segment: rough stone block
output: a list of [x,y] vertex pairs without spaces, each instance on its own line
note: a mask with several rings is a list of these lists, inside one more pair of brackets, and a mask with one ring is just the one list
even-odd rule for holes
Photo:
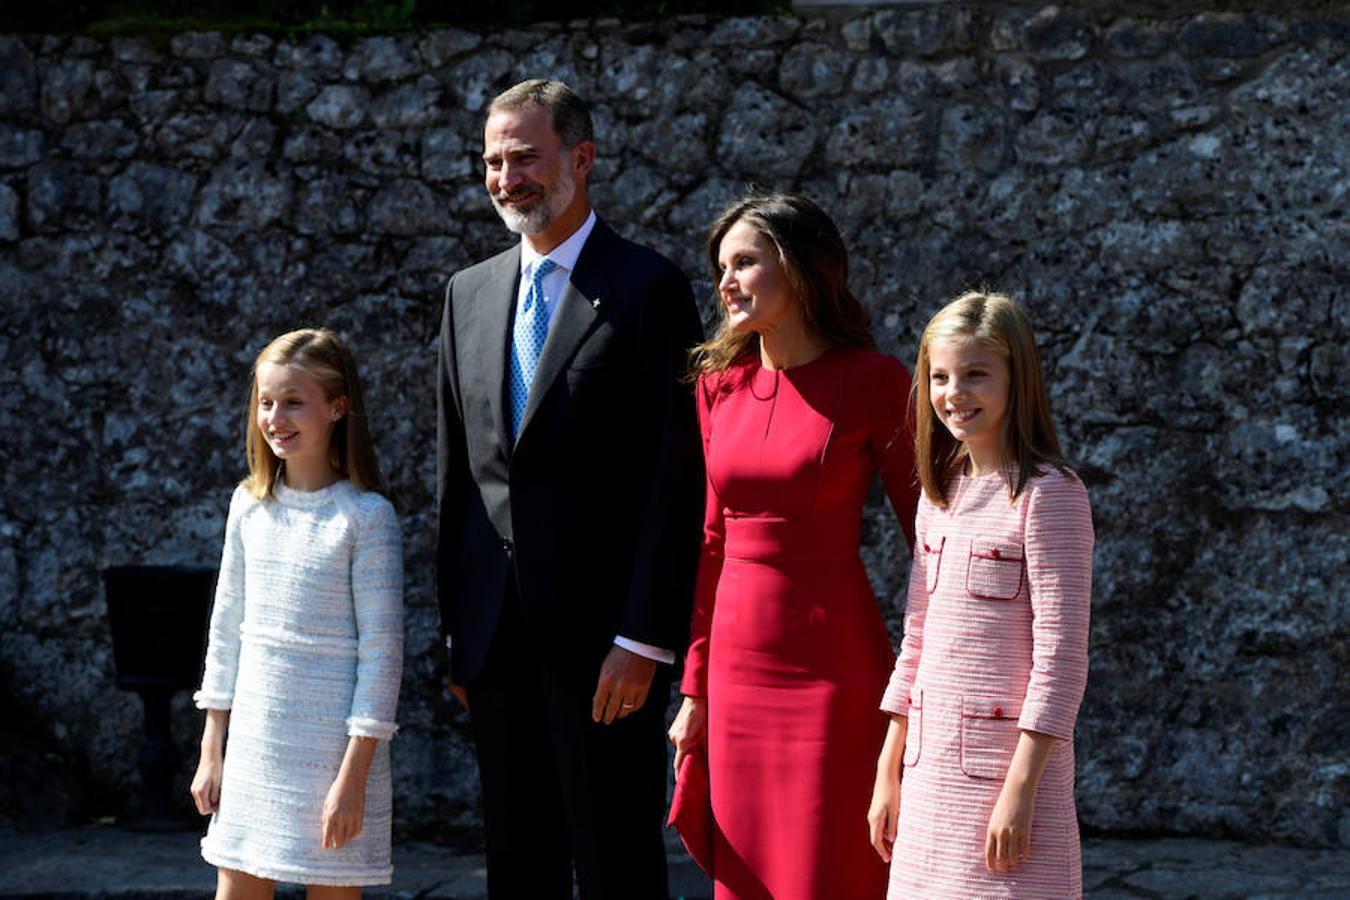
[[1105,44],[1114,55],[1127,58],[1133,58],[1154,56],[1168,49],[1172,42],[1172,32],[1165,23],[1131,18],[1116,20],[1107,30],[1104,37]]
[[658,160],[662,168],[677,173],[699,174],[709,168],[708,147],[708,118],[702,113],[690,113],[682,115],[657,117],[635,126],[631,132],[633,146],[647,157]]
[[0,114],[10,115],[30,112],[37,108],[37,70],[31,53],[19,37],[14,35],[0,35]]
[[1039,106],[1041,94],[1039,79],[1035,67],[1019,57],[1009,54],[1001,54],[994,60],[994,72],[1004,87],[1011,108],[1020,112],[1032,112]]
[[419,181],[408,179],[400,179],[384,186],[371,198],[367,209],[370,229],[377,233],[403,236],[444,233],[447,229],[448,210],[432,189]]
[[278,76],[276,86],[276,111],[283,114],[289,114],[305,106],[319,94],[319,83],[307,73],[300,71],[283,70]]
[[866,169],[908,167],[916,165],[924,159],[930,127],[928,115],[923,109],[902,98],[896,97],[872,101],[868,104],[848,107],[829,132],[826,147],[826,160],[832,164]]
[[1203,58],[1222,57],[1248,57],[1260,54],[1279,40],[1279,35],[1272,33],[1270,21],[1253,15],[1240,13],[1203,13],[1191,19],[1181,30],[1177,38],[1177,44],[1186,54]]
[[943,112],[939,128],[937,163],[940,170],[964,169],[997,174],[1002,168],[1011,130],[1007,120],[995,112],[979,107],[967,105],[948,106]]
[[135,161],[126,171],[110,180],[107,207],[111,217],[131,216],[155,228],[167,228],[184,223],[192,211],[197,179],[189,173]]
[[515,58],[507,51],[494,49],[477,53],[443,73],[442,82],[451,96],[459,97],[465,110],[480,112],[499,90],[497,86],[501,78],[511,71]]
[[718,47],[731,46],[746,48],[765,47],[781,43],[791,38],[801,26],[796,18],[785,16],[730,17],[716,25],[706,39],[707,44]]
[[866,94],[873,94],[883,89],[888,82],[890,71],[887,58],[879,56],[870,56],[858,59],[854,71],[850,87],[855,93]]
[[218,59],[211,64],[204,95],[208,103],[218,103],[231,108],[259,112],[269,111],[272,107],[276,83],[276,72],[269,66],[261,62],[226,59]]
[[1025,45],[1038,60],[1075,60],[1084,57],[1092,48],[1096,39],[1097,29],[1089,16],[1082,12],[1049,5],[1025,22],[1024,29]]
[[472,175],[475,171],[471,155],[460,132],[452,128],[435,128],[426,131],[423,136],[420,175],[428,181],[437,182],[451,181]]
[[200,193],[194,219],[195,223],[204,226],[224,226],[237,232],[258,231],[283,218],[289,210],[293,187],[287,174],[270,172],[268,166],[257,160],[231,159],[218,166]]
[[70,59],[43,64],[41,74],[42,80],[41,104],[43,113],[56,124],[63,124],[75,118],[87,118],[98,111],[97,92],[95,88],[95,63],[90,59]]
[[264,34],[255,34],[251,35],[237,35],[230,41],[230,52],[242,56],[260,59],[268,55],[277,42],[271,37]]
[[81,174],[77,168],[67,163],[41,163],[29,169],[27,179],[28,220],[35,230],[49,231],[64,225],[79,227],[87,222],[89,217],[97,214],[100,201],[100,188],[97,178]]
[[921,9],[889,9],[876,13],[872,19],[872,29],[890,54],[897,56],[917,55],[927,57],[946,51],[966,49],[971,46],[973,27],[973,12],[967,8],[942,5]]
[[1047,165],[1079,162],[1087,156],[1096,124],[1092,121],[1082,121],[1078,117],[1064,111],[1048,110],[1037,115],[1017,133],[1014,143],[1018,159],[1026,162]]
[[724,115],[718,137],[718,157],[725,171],[737,178],[750,179],[791,178],[799,172],[814,147],[816,135],[811,119],[806,112],[783,98],[751,83],[737,93]]
[[397,81],[413,76],[422,69],[413,38],[401,36],[378,36],[363,39],[359,41],[347,60],[343,69],[344,77],[353,81],[374,82]]
[[74,157],[90,159],[125,159],[134,154],[139,147],[139,135],[125,126],[120,119],[75,124],[67,129],[61,143],[62,148]]
[[422,76],[412,83],[403,84],[375,99],[371,106],[371,119],[374,125],[381,128],[426,126],[439,122],[445,114],[439,103],[443,89],[434,77]]
[[802,98],[812,98],[839,94],[845,85],[852,59],[851,55],[838,51],[827,45],[816,43],[803,43],[790,48],[784,56],[779,71],[779,85],[786,94]]
[[308,73],[319,78],[336,78],[342,71],[344,57],[341,47],[335,40],[325,35],[313,35],[298,44],[287,41],[278,45],[275,51],[273,61],[278,67],[294,69]]
[[370,94],[365,88],[349,85],[329,85],[322,90],[318,97],[306,106],[306,112],[312,120],[329,127],[341,130],[347,130],[355,128],[365,122],[370,104]]
[[415,176],[420,155],[416,134],[386,130],[363,132],[347,140],[341,150],[341,156],[351,167],[361,173],[374,177],[376,182],[390,175]]
[[0,183],[0,241],[13,242],[18,240],[21,235],[20,209],[21,203],[18,194],[7,185]]
[[358,232],[361,224],[356,195],[341,176],[330,175],[309,181],[298,191],[296,199],[296,224],[299,231],[305,234],[353,234]]
[[424,34],[418,42],[418,49],[425,66],[430,70],[437,70],[448,64],[457,57],[477,48],[482,42],[482,37],[473,32],[457,29],[443,29]]
[[17,127],[0,122],[0,168],[22,168],[43,159],[45,152],[45,141],[42,131]]

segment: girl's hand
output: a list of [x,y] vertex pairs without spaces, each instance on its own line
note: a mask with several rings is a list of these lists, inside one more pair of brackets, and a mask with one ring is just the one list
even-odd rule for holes
[[213,814],[218,811],[222,773],[222,762],[220,754],[212,755],[204,753],[201,757],[190,787],[190,792],[199,813],[203,815]]
[[986,840],[986,865],[989,870],[995,872],[1009,872],[1015,870],[1020,863],[1030,858],[1030,837],[1036,788],[1033,784],[1029,789],[1020,789],[1005,782],[988,824]]
[[883,861],[887,863],[891,861],[893,848],[896,835],[901,793],[900,779],[892,772],[878,768],[870,806],[867,816],[870,842]]
[[990,871],[1001,872],[1013,871],[1022,862],[1029,858],[1033,808],[1039,782],[1057,739],[1047,734],[1022,730],[1001,791],[988,824],[986,839],[986,865]]
[[337,849],[343,847],[361,833],[363,825],[365,794],[364,778],[353,778],[343,773],[339,774],[327,794],[323,807],[322,848],[327,849]]
[[679,775],[681,764],[686,756],[701,747],[705,739],[707,723],[706,698],[686,696],[668,732],[668,737],[675,748],[674,769],[676,777]]

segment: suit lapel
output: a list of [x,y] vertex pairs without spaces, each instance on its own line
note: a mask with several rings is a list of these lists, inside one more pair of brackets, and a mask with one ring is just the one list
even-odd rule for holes
[[507,368],[511,350],[511,329],[520,272],[520,252],[518,247],[502,255],[495,272],[478,291],[474,306],[481,323],[479,334],[482,340],[483,373],[493,421],[497,425],[500,447],[509,448],[515,442],[510,427],[510,412],[507,406]]
[[609,255],[609,244],[614,235],[603,222],[597,221],[584,246],[557,306],[535,373],[521,426],[521,437],[527,431],[534,414],[556,379],[562,373],[580,345],[595,325],[608,299],[608,284],[605,275],[605,261]]

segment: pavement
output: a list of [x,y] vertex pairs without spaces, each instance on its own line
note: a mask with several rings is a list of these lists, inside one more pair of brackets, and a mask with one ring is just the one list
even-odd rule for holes
[[[1305,849],[1186,838],[1136,839],[1089,838],[1084,841],[1084,888],[1090,900],[1222,900],[1350,899],[1350,851]],[[45,900],[84,898],[92,900],[201,900],[213,896],[215,871],[199,857],[197,832],[145,833],[117,825],[90,825],[45,832],[0,832],[0,897]],[[452,898],[474,900],[486,897],[483,856],[457,851],[429,842],[406,841],[396,845],[394,881],[390,886],[366,889],[366,898]],[[711,897],[710,885],[686,855],[673,848],[670,859],[672,896],[693,900]],[[300,897],[300,888],[281,887],[278,897]]]

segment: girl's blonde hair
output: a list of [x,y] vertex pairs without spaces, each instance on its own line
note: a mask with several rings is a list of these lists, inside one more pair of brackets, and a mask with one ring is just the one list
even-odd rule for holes
[[357,490],[385,493],[385,488],[368,428],[362,391],[353,354],[335,333],[326,329],[302,329],[284,334],[271,341],[259,354],[253,366],[252,385],[246,420],[246,452],[249,474],[241,484],[256,499],[273,498],[273,488],[281,463],[263,438],[257,424],[259,397],[257,371],[263,363],[293,367],[315,378],[329,401],[347,397],[347,410],[341,421],[334,425],[330,441],[330,465],[348,479]]
[[[848,263],[846,247],[835,223],[821,207],[805,196],[782,193],[751,193],[731,203],[711,225],[707,242],[707,254],[715,293],[722,276],[718,256],[723,238],[734,225],[743,220],[773,243],[808,332],[831,346],[873,346],[868,313],[847,287]],[[759,337],[757,333],[731,331],[728,311],[719,299],[722,319],[715,336],[694,348],[691,357],[694,375],[723,371],[759,351]]]
[[915,416],[916,461],[922,488],[935,505],[946,507],[946,483],[966,459],[965,445],[954,439],[932,409],[930,386],[930,347],[934,341],[971,337],[998,354],[1008,366],[1010,379],[1008,404],[1004,422],[1004,445],[1009,461],[1016,464],[1018,470],[1010,489],[1010,501],[1015,501],[1035,475],[1047,465],[1068,473],[1053,423],[1031,324],[1022,306],[1013,299],[998,293],[967,292],[950,302],[931,318],[921,337],[910,402]]

